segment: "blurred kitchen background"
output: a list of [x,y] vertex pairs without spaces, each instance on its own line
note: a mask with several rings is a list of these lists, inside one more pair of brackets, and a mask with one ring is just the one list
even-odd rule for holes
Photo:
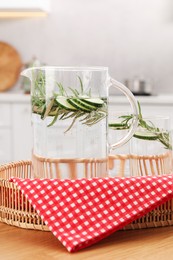
[[[147,115],[150,114],[168,116],[173,119],[173,0],[167,0],[0,0],[0,163],[31,158],[32,140],[30,95],[23,95],[29,93],[30,87],[28,82],[20,77],[20,71],[29,66],[38,65],[77,66],[107,66],[112,77],[128,86],[137,97],[141,104],[143,113]],[[112,103],[114,111],[128,111],[128,101],[112,92],[113,99]],[[173,122],[171,128],[173,129]]]
[[[152,94],[167,93],[173,93],[173,75],[173,0],[78,0],[49,0],[50,8],[46,17],[0,18],[0,41],[8,43],[14,47],[19,53],[24,64],[31,62],[33,58],[47,65],[73,66],[77,65],[104,66],[108,66],[111,76],[122,82],[131,81],[135,79],[141,79],[150,83]],[[2,2],[8,3],[8,1],[0,0],[0,9]],[[28,0],[22,0],[27,3],[32,2]],[[19,1],[13,0],[14,4]],[[13,88],[11,91],[17,90]]]

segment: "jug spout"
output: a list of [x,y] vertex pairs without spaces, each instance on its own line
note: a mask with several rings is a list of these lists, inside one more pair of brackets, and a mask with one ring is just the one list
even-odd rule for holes
[[21,70],[21,74],[20,72],[21,76],[23,76],[31,80],[29,81],[33,81],[32,80],[34,68],[33,67],[31,68],[24,69],[22,72]]

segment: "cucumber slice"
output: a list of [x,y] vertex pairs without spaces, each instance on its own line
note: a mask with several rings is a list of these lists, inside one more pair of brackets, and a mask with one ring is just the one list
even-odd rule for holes
[[129,128],[130,127],[126,124],[124,124],[120,122],[112,122],[108,124],[109,128],[115,130],[124,130]]
[[86,98],[81,100],[89,104],[94,106],[99,107],[103,106],[104,102],[102,99],[98,98]]
[[71,97],[69,100],[68,98],[68,103],[69,103],[78,110],[81,110],[87,112],[91,112],[91,109],[89,108],[87,108],[80,103],[75,100],[78,100],[73,98],[73,100]]
[[137,139],[150,140],[157,140],[158,136],[156,134],[149,132],[136,132],[134,135],[134,137],[139,138]]
[[74,111],[77,110],[76,107],[75,107],[69,103],[66,97],[62,96],[58,96],[56,99],[57,104],[62,108],[67,109],[65,110],[70,110]]
[[85,101],[78,98],[74,98],[75,102],[87,109],[91,110],[90,111],[95,110],[98,108],[94,105],[92,105],[86,102]]
[[82,94],[84,95],[79,94],[78,97],[80,99],[87,99],[91,97],[87,95]]

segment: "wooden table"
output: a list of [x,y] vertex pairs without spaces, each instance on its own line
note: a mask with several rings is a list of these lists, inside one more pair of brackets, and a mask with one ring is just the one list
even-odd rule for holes
[[82,259],[89,260],[87,259],[96,260],[131,260],[150,259],[163,260],[172,259],[173,255],[173,227],[165,227],[139,230],[121,231],[116,232],[112,235],[96,244],[80,251],[76,253],[68,253],[65,247],[55,238],[51,232],[47,232],[23,229],[15,227],[2,223],[0,223],[0,259],[5,260],[13,259],[16,260],[40,260],[49,259],[74,260]]

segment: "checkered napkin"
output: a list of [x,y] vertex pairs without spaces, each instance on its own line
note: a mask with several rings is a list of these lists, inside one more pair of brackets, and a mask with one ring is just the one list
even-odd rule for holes
[[136,219],[144,215],[156,207],[173,197],[173,175],[165,175],[163,176],[153,177],[149,176],[143,177],[113,178],[104,178],[82,179],[73,180],[45,179],[27,179],[13,178],[11,179],[21,190],[52,232],[67,249],[70,252],[77,251],[99,241]]

